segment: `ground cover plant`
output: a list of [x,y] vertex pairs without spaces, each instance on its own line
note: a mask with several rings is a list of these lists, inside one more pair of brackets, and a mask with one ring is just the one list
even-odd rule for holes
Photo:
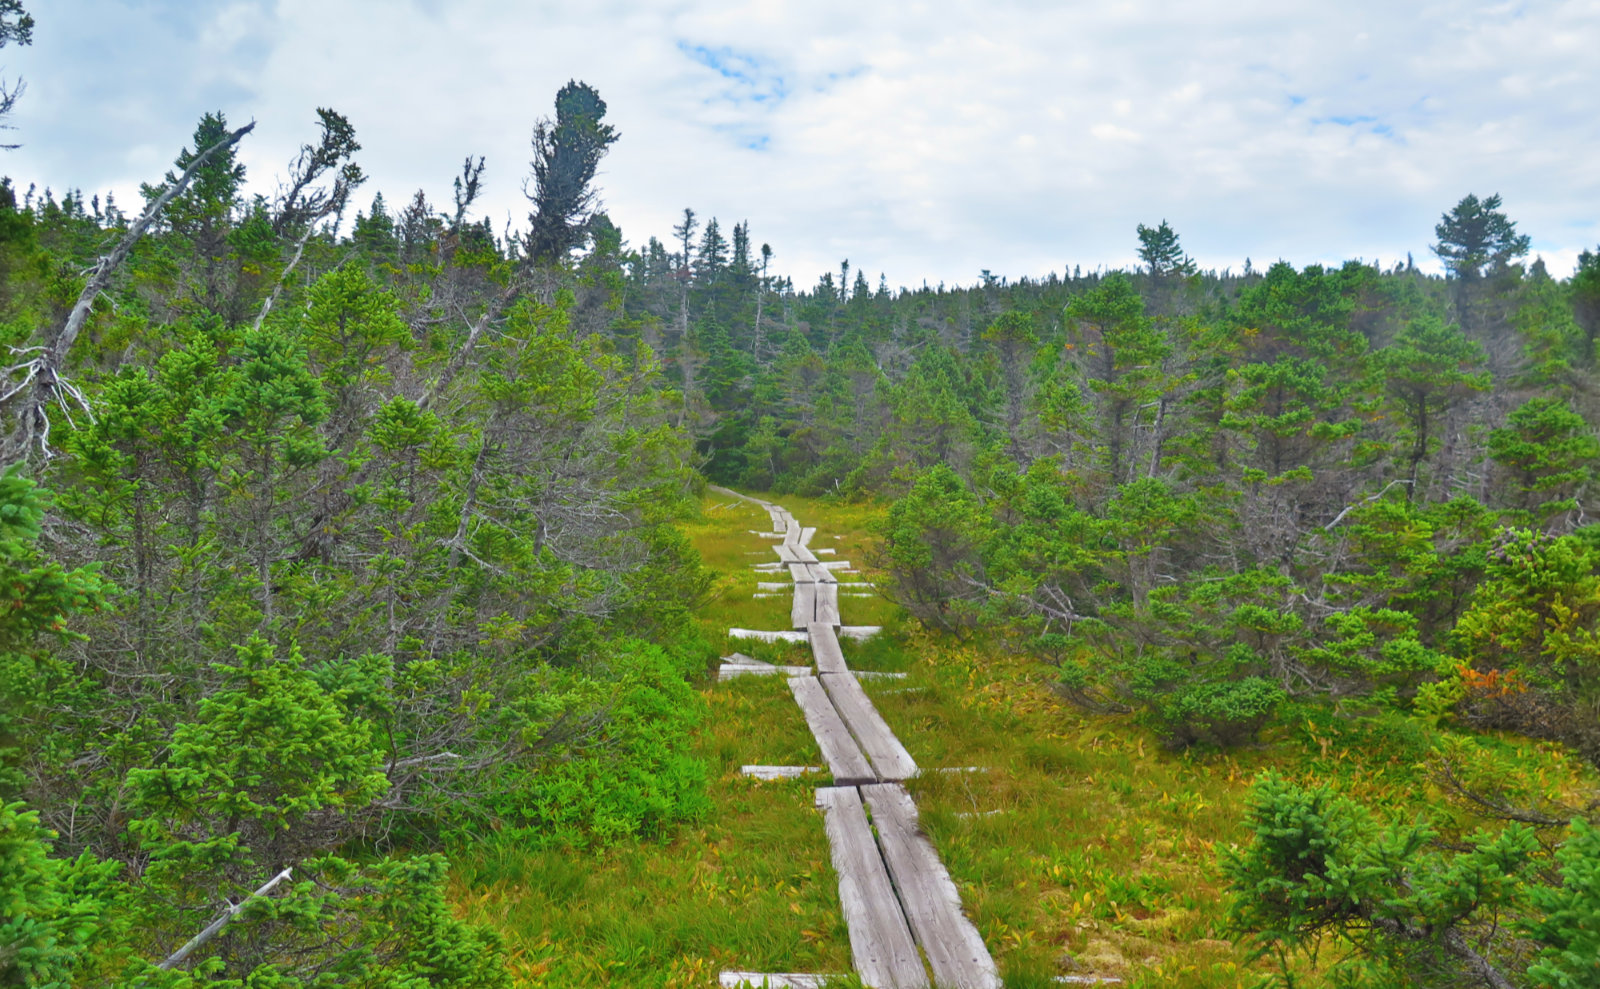
[[[1497,779],[1503,799],[1535,805],[1571,804],[1594,792],[1594,775],[1551,743],[1461,731],[1422,717],[1355,706],[1293,705],[1249,746],[1172,748],[1136,715],[1088,712],[1065,696],[1056,667],[993,638],[959,638],[890,617],[885,636],[845,649],[855,668],[907,672],[906,680],[868,680],[865,687],[890,725],[923,767],[978,767],[982,772],[929,773],[911,783],[925,827],[962,891],[963,901],[1011,986],[1049,985],[1060,974],[1115,976],[1137,986],[1254,986],[1282,971],[1302,985],[1340,984],[1331,965],[1352,950],[1332,936],[1269,953],[1229,917],[1237,899],[1226,861],[1250,846],[1255,781],[1271,774],[1307,787],[1332,786],[1349,799],[1399,821],[1427,814],[1449,841],[1494,821],[1494,814],[1457,798],[1449,783]],[[695,747],[711,767],[712,824],[686,829],[663,845],[640,843],[598,853],[599,873],[563,904],[551,904],[512,871],[465,864],[452,888],[457,902],[542,960],[527,971],[528,984],[707,985],[715,970],[845,971],[849,956],[818,816],[808,801],[814,781],[757,783],[735,776],[741,763],[816,765],[818,754],[787,691],[776,679],[753,677],[702,686],[710,712]],[[691,532],[708,559],[749,567],[740,545],[764,545],[747,531],[765,529],[765,513],[710,493]],[[758,885],[724,893],[691,935],[675,919],[677,898],[711,869],[721,876],[739,870],[742,876],[789,875],[773,887],[798,898],[805,916],[772,908]],[[850,534],[849,551],[871,550],[870,521],[882,507],[779,499],[807,524]],[[804,661],[804,646],[727,644],[773,662]],[[603,922],[624,909],[660,919],[625,938]],[[788,846],[810,864],[802,884],[779,868]],[[481,857],[521,855],[501,843]],[[829,932],[825,942],[809,944],[805,932]],[[715,603],[706,610],[708,631],[717,626]],[[578,962],[561,944],[582,944]],[[649,929],[679,932],[659,939]]]

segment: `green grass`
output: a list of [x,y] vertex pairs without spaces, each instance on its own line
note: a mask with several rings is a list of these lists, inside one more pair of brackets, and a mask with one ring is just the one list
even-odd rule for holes
[[[858,669],[908,672],[907,679],[864,682],[876,705],[922,767],[982,766],[986,773],[928,773],[911,783],[927,832],[961,890],[963,901],[1011,988],[1053,985],[1058,973],[1113,975],[1129,986],[1240,987],[1257,985],[1269,970],[1223,930],[1227,899],[1216,852],[1245,838],[1241,820],[1253,777],[1269,768],[1303,781],[1332,780],[1357,799],[1408,818],[1426,812],[1450,831],[1468,829],[1476,818],[1452,806],[1429,782],[1426,762],[1441,745],[1454,746],[1462,772],[1495,780],[1520,797],[1574,800],[1595,781],[1551,747],[1519,739],[1440,735],[1396,715],[1354,720],[1314,707],[1293,713],[1255,748],[1226,753],[1170,753],[1130,717],[1090,717],[1049,690],[1051,670],[990,645],[963,643],[907,628],[886,599],[842,600],[845,622],[887,626],[878,640],[844,643],[846,658]],[[565,855],[539,854],[492,843],[459,857],[453,894],[464,916],[493,923],[505,935],[521,985],[709,987],[727,967],[754,971],[849,972],[849,950],[820,817],[810,798],[821,778],[764,783],[738,776],[742,764],[819,764],[821,758],[781,677],[745,677],[701,687],[708,711],[694,748],[709,767],[711,815],[667,840]],[[716,636],[730,627],[785,628],[787,600],[749,601],[756,580],[747,551],[772,551],[748,530],[769,528],[764,509],[712,493],[689,534],[719,578],[718,595],[701,619]],[[865,564],[871,508],[785,497],[779,501],[819,534],[812,547],[838,546],[838,557]],[[809,663],[808,647],[740,641],[726,647],[773,663]],[[1325,984],[1302,964],[1300,985]]]

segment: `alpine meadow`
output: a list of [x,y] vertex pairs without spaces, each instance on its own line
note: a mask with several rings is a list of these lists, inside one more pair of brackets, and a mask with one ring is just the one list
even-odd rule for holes
[[[258,124],[218,109],[159,139],[165,173],[148,175],[140,200],[0,183],[0,986],[169,989],[927,987],[1600,987],[1600,516],[1600,246],[1553,274],[1494,187],[1464,190],[1415,241],[1433,260],[1203,269],[1158,208],[1126,232],[1138,264],[898,289],[848,261],[798,286],[751,226],[683,209],[675,226],[631,244],[605,209],[602,163],[628,139],[596,87],[573,78],[533,124],[524,218],[498,229],[484,210],[486,159],[467,155],[445,203],[375,194],[355,118],[319,107],[273,187],[244,164]],[[0,0],[0,47],[29,47],[46,19]],[[0,87],[0,118],[36,93]]]

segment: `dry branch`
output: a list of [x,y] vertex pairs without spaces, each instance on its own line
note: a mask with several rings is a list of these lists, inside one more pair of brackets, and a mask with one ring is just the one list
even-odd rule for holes
[[292,870],[286,868],[239,903],[230,906],[215,920],[198,934],[157,966],[159,970],[167,971],[184,961],[191,953],[222,930],[230,921],[236,917],[251,900],[264,896],[283,881],[290,878]]
[[4,370],[6,378],[22,377],[0,396],[0,407],[17,403],[14,431],[5,443],[2,459],[11,464],[28,458],[36,446],[42,457],[49,458],[49,405],[59,403],[70,421],[70,404],[74,403],[88,413],[88,404],[81,392],[61,377],[61,369],[94,304],[134,246],[169,203],[182,193],[211,156],[241,140],[256,125],[252,121],[198,154],[183,174],[149,205],[109,253],[99,258],[63,326],[47,344],[21,352],[38,355]]

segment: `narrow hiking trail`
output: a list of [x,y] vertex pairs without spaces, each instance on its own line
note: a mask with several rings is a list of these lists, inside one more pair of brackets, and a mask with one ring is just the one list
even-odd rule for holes
[[[809,546],[817,530],[803,527],[787,509],[723,489],[715,490],[762,505],[772,519],[772,532],[758,534],[776,540],[777,567],[788,572],[793,586],[790,630],[729,630],[732,637],[803,639],[811,644],[813,667],[762,664],[736,654],[722,669],[721,676],[784,675],[822,754],[833,785],[817,788],[814,803],[822,810],[855,970],[865,985],[893,989],[921,989],[935,985],[952,989],[999,989],[1001,982],[995,964],[978,931],[962,911],[958,889],[919,824],[916,805],[902,782],[919,774],[919,767],[877,711],[845,658],[839,635],[864,638],[876,629],[842,626],[836,570],[848,569],[848,561],[821,561]],[[827,974],[726,971],[720,976],[723,986],[817,986]],[[746,766],[746,774],[766,778],[799,776],[815,767]]]
[[[706,493],[702,517],[684,530],[717,578],[711,598],[697,620],[708,639],[727,639],[722,667],[696,686],[703,714],[686,756],[704,766],[704,811],[644,840],[532,847],[519,835],[489,838],[459,855],[452,897],[463,918],[492,924],[506,942],[516,983],[529,989],[701,989],[750,977],[753,985],[818,986],[829,975],[888,986],[900,958],[910,986],[943,983],[924,941],[960,946],[973,928],[1006,989],[1112,982],[1211,989],[1248,989],[1262,974],[1220,928],[1222,880],[1214,865],[1216,842],[1238,840],[1238,811],[1252,776],[1274,758],[1264,749],[1202,762],[1164,752],[1127,720],[1085,715],[1051,690],[1052,672],[1026,655],[903,626],[897,609],[871,586],[872,507],[785,497],[783,506],[719,489]],[[960,936],[919,935],[914,911],[943,898]],[[918,871],[917,858],[938,881],[920,889],[899,875]]]

